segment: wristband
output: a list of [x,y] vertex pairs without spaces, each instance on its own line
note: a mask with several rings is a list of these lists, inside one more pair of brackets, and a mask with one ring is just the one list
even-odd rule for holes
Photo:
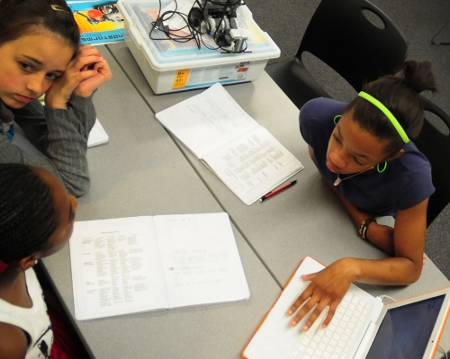
[[366,234],[369,224],[373,222],[377,223],[375,219],[376,218],[369,217],[371,218],[364,219],[358,231],[358,235],[362,238],[366,240],[367,240]]

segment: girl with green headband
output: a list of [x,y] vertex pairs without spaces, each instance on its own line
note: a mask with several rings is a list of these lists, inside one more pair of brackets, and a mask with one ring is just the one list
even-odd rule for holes
[[[424,110],[418,93],[426,90],[436,91],[430,63],[426,62],[406,61],[395,75],[387,75],[365,85],[362,92],[349,104],[343,103],[327,98],[314,99],[305,104],[300,111],[300,129],[304,140],[308,143],[311,157],[325,181],[341,202],[355,223],[358,235],[386,252],[390,257],[378,260],[343,258],[333,263],[321,272],[304,276],[304,280],[312,282],[288,310],[288,315],[292,315],[291,325],[296,326],[315,305],[302,330],[307,330],[326,307],[328,312],[321,326],[326,327],[331,320],[338,305],[352,282],[360,282],[389,285],[405,285],[415,282],[421,275],[425,243],[427,206],[429,197],[434,191],[431,176],[431,167],[426,157],[418,150],[412,141],[419,135],[424,119]],[[395,218],[394,227],[378,224],[375,217],[390,216]]]

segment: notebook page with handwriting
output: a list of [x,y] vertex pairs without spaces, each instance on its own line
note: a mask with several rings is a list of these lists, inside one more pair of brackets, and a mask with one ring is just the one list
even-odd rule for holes
[[261,126],[245,112],[221,85],[217,83],[198,95],[192,97],[156,114],[155,117],[192,152],[246,204],[250,205],[294,175],[303,169],[301,162],[278,141],[268,130]]
[[216,84],[198,95],[194,96],[164,110],[155,115],[158,120],[171,132],[192,152],[200,159],[213,150],[219,148],[235,138],[252,130],[259,126],[257,122],[247,114],[220,84]]
[[224,146],[207,155],[205,155],[203,159],[205,163],[244,203],[249,204],[253,203],[288,179],[294,174],[300,171],[303,167],[299,161],[274,137],[263,127],[260,126],[250,133],[231,141]]
[[245,275],[229,219],[228,214],[224,213],[210,213],[199,215],[175,215],[155,216],[154,220],[163,267],[166,289],[170,308],[177,307],[233,301],[248,299],[250,295]]

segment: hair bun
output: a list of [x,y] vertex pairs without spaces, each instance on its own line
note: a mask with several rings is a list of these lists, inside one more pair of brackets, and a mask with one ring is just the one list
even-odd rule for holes
[[404,82],[418,93],[427,90],[434,92],[437,90],[435,84],[434,76],[431,70],[431,63],[427,61],[422,62],[416,61],[405,61],[399,68],[397,76],[403,79]]

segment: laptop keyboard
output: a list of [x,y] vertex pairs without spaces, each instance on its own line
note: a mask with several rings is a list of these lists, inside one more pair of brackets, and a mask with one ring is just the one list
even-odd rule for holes
[[333,318],[326,329],[319,328],[325,318],[325,315],[320,316],[313,325],[307,332],[301,334],[297,347],[293,352],[291,359],[337,359],[346,358],[350,349],[354,346],[355,340],[359,337],[362,327],[370,313],[374,305],[356,294],[348,292],[344,297],[337,309]]

